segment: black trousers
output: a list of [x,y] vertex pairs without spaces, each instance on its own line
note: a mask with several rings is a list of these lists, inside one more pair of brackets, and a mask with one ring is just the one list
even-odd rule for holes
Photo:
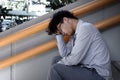
[[57,63],[61,58],[62,57],[58,56],[54,58],[52,64],[52,66],[50,72],[48,76],[48,80],[106,80],[100,76],[96,71],[97,70],[89,68],[83,67],[79,66],[81,65],[73,66],[67,66],[63,64],[59,64]]

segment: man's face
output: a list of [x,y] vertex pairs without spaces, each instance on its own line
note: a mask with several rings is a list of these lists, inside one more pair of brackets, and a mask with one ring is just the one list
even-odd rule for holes
[[75,31],[74,32],[72,21],[70,18],[63,18],[63,23],[59,23],[57,26],[58,30],[58,33],[64,35],[69,36],[73,35]]

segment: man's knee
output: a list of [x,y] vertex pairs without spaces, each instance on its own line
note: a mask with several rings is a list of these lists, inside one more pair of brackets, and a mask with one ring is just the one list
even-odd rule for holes
[[58,69],[57,71],[59,64],[53,64],[51,67],[51,69],[49,75],[48,80],[62,80],[61,78],[61,74],[60,76]]
[[57,64],[53,64],[52,67],[54,69],[58,69],[66,65],[62,64],[55,63]]
[[60,56],[55,56],[52,61],[52,65],[56,63],[63,58]]
[[65,68],[65,65],[64,64],[60,64],[56,63],[58,64],[53,64],[51,68],[51,70],[55,71],[59,73],[61,73],[63,71],[61,70]]

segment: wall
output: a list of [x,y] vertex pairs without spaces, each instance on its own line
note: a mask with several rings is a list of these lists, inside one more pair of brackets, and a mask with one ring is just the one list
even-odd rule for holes
[[[44,53],[45,54],[38,55],[29,59],[18,63],[10,67],[8,67],[4,69],[0,70],[0,80],[46,80],[49,69],[51,65],[51,61],[54,56],[58,55],[58,51],[57,48],[52,50],[51,50]],[[4,59],[13,55],[15,55],[30,49],[49,41],[55,37],[53,36],[49,36],[44,32],[46,31],[43,31],[36,34],[34,34],[28,37],[13,43],[8,45],[1,48],[0,49],[0,60]],[[120,59],[120,54],[119,56],[120,48],[120,42],[119,44],[120,38],[119,34],[120,29],[120,25],[116,25],[112,28],[108,29],[104,31],[102,31],[103,36],[108,44],[109,47],[111,51],[111,59],[119,61]],[[120,4],[114,4],[116,5],[111,5],[111,6],[100,9],[82,16],[79,16],[79,18],[85,21],[87,21],[93,23],[97,22],[110,17],[112,16],[120,13],[119,6],[120,8]],[[0,34],[0,38],[1,38],[8,35],[23,29],[27,27],[35,24],[50,17],[54,13],[52,12],[49,14],[47,14],[34,20],[32,20],[16,27]],[[68,10],[81,5],[89,2],[94,0],[79,0],[75,3],[69,5],[61,9],[65,9]]]

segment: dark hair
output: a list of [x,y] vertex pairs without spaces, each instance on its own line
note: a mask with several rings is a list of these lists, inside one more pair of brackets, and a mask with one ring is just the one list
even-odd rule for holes
[[54,14],[48,26],[47,33],[48,31],[48,35],[51,35],[57,33],[57,29],[58,31],[57,26],[58,24],[63,22],[63,18],[65,17],[74,19],[78,19],[78,18],[74,16],[71,12],[64,10],[60,11],[58,11],[58,12]]

